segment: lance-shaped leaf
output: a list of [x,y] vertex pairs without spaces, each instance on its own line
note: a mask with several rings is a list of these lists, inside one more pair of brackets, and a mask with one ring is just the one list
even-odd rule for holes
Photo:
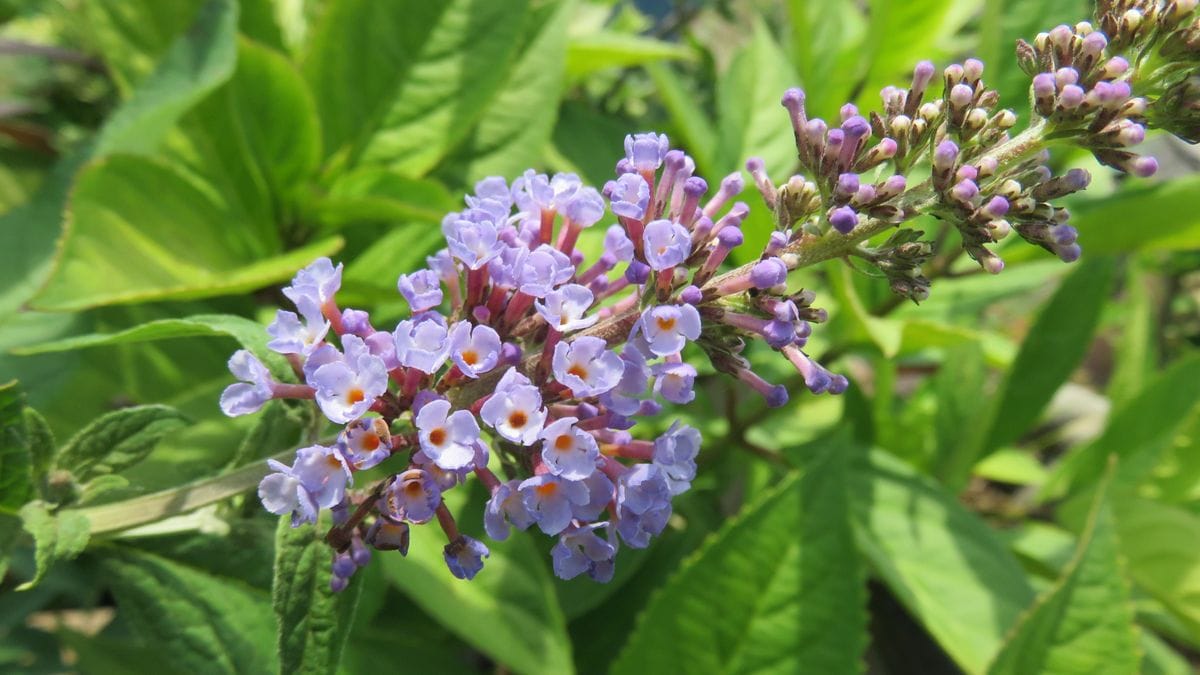
[[1129,589],[1120,563],[1116,528],[1107,495],[1107,481],[1099,490],[1075,554],[1058,581],[1021,619],[988,670],[990,675],[1040,673],[1089,675],[1099,673],[1119,674],[1137,672],[1139,659],[1138,641]]
[[865,568],[854,542],[843,444],[832,444],[801,478],[792,475],[712,538],[651,600],[614,668],[614,673],[677,672],[854,672],[862,669],[861,656],[866,644]]
[[56,463],[58,468],[70,471],[80,482],[96,476],[117,473],[141,461],[163,437],[188,425],[187,419],[174,408],[160,405],[148,405],[127,408],[108,413],[91,422],[66,443],[58,455]]
[[1034,592],[1014,555],[987,525],[957,502],[954,496],[888,454],[873,453],[869,464],[854,472],[854,503],[861,527],[860,546],[882,580],[947,653],[968,673],[980,673],[998,650],[1007,632],[1034,598]]
[[275,538],[275,572],[272,592],[274,610],[278,625],[278,645],[281,673],[331,673],[337,670],[343,648],[352,623],[361,587],[361,578],[354,579],[341,593],[334,593],[330,588],[331,573],[330,548],[322,539],[322,530],[309,524],[293,529],[288,516],[280,519]]
[[274,647],[274,622],[267,594],[233,579],[216,576],[161,557],[123,547],[104,560],[102,568],[116,601],[118,613],[145,642],[155,645],[157,655],[181,671],[196,673],[265,673],[279,670]]

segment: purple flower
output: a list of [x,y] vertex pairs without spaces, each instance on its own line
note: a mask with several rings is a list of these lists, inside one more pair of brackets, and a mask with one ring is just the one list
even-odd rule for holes
[[504,244],[499,238],[499,227],[490,220],[471,221],[462,217],[443,223],[443,231],[451,254],[471,270],[480,269],[499,254]]
[[445,400],[436,400],[425,404],[415,416],[414,423],[417,428],[421,448],[427,457],[443,469],[451,471],[461,469],[471,464],[475,456],[475,442],[479,440],[480,429],[473,415],[468,410],[460,410],[450,413],[451,403]]
[[457,578],[467,580],[473,579],[483,567],[483,558],[488,557],[490,552],[486,545],[475,539],[465,535],[460,536],[444,547],[444,559],[451,573]]
[[226,387],[220,398],[220,407],[227,416],[238,416],[256,412],[268,401],[272,399],[274,382],[268,370],[252,353],[243,349],[235,352],[228,361],[229,371],[241,381]]
[[323,343],[314,350],[303,363],[303,370],[305,381],[311,383],[315,373],[320,367],[329,363],[338,362],[343,361],[345,357],[336,347],[328,343]]
[[542,531],[549,535],[557,534],[566,528],[572,521],[574,506],[588,504],[588,488],[581,482],[569,480],[549,474],[541,474],[520,482],[519,490],[526,507]]
[[638,325],[647,342],[649,351],[658,356],[666,356],[680,352],[688,340],[697,340],[701,332],[701,323],[699,314],[695,307],[686,305],[662,305],[647,309],[641,316]]
[[348,464],[356,470],[364,470],[375,466],[390,456],[391,435],[386,421],[378,417],[362,418],[348,424],[339,436],[339,449]]
[[637,220],[641,220],[644,216],[649,200],[649,186],[644,178],[636,173],[627,173],[606,184],[606,193],[610,200],[611,210],[616,215]]
[[626,234],[624,229],[619,225],[612,225],[607,229],[604,241],[604,251],[613,255],[616,261],[621,262],[628,262],[633,259],[634,251],[634,247],[633,243]]
[[290,299],[299,306],[302,298],[308,298],[311,302],[319,307],[324,305],[331,300],[340,287],[343,266],[340,262],[336,268],[328,257],[320,257],[295,275],[290,286],[284,288],[283,293]]
[[399,323],[393,334],[396,357],[401,364],[431,374],[437,371],[444,363],[450,352],[450,341],[445,319],[437,312],[427,312]]
[[615,486],[606,474],[602,471],[596,470],[582,481],[588,492],[588,499],[586,503],[574,506],[574,518],[584,521],[591,521],[597,519],[613,500],[615,495]]
[[398,290],[408,302],[413,312],[420,312],[438,306],[443,300],[440,277],[433,270],[423,269],[410,274],[400,274],[398,281]]
[[316,390],[316,399],[324,414],[333,422],[343,424],[350,422],[362,416],[387,389],[388,374],[386,366],[382,359],[370,353],[362,339],[352,335],[343,335],[342,339],[345,355],[344,360],[334,361],[321,366],[313,374],[310,383]]
[[578,420],[574,417],[563,417],[545,426],[539,437],[543,440],[542,458],[550,473],[569,480],[583,480],[595,472],[596,463],[599,458],[599,448],[593,436],[574,426]]
[[552,364],[555,379],[570,388],[577,397],[595,396],[613,389],[619,381],[623,373],[624,365],[621,359],[616,353],[606,349],[606,342],[601,338],[586,336],[581,336],[570,342],[559,342],[555,346]]
[[457,279],[458,275],[458,269],[454,262],[454,258],[450,253],[448,249],[443,249],[430,256],[426,256],[426,262],[430,269],[443,280],[453,279]]
[[649,543],[650,538],[660,533],[664,529],[672,511],[670,489],[661,469],[652,464],[639,464],[632,467],[621,476],[617,484],[617,533],[633,548],[645,548]]
[[657,170],[669,149],[669,140],[666,135],[650,132],[627,135],[624,144],[627,162],[638,172],[649,172]]
[[441,501],[441,491],[429,473],[420,469],[410,469],[400,474],[393,483],[389,485],[383,497],[383,506],[387,514],[397,520],[407,520],[416,524],[427,522],[433,518],[436,510]]
[[761,261],[754,266],[750,273],[750,279],[756,289],[768,289],[786,283],[788,269],[782,260],[776,257],[772,257]]
[[589,327],[598,321],[598,315],[586,316],[587,311],[593,303],[594,295],[587,287],[576,284],[568,284],[546,294],[544,300],[535,301],[535,308],[539,315],[543,317],[549,325],[559,332],[564,333]]
[[278,309],[275,320],[268,326],[267,331],[273,338],[267,345],[271,350],[284,354],[298,354],[306,357],[321,344],[329,330],[330,324],[323,316],[320,308],[311,297],[301,295],[295,303],[304,319],[303,324],[296,313]]
[[509,523],[521,530],[527,529],[534,521],[534,517],[525,506],[524,500],[519,491],[520,479],[516,479],[500,484],[493,493],[485,508],[484,523],[488,536],[497,541],[503,541],[510,535]]
[[258,487],[258,495],[266,510],[276,515],[292,514],[293,527],[306,522],[316,522],[318,509],[332,507],[345,499],[345,488],[350,478],[350,470],[334,448],[317,445],[297,450],[293,466],[289,467],[275,460],[268,460],[268,465],[275,471],[263,478]]
[[605,210],[605,203],[598,191],[590,187],[580,187],[569,196],[562,205],[561,210],[565,218],[570,221],[573,226],[583,228],[590,227],[602,218]]
[[641,404],[641,397],[645,392],[649,383],[650,370],[647,365],[646,358],[640,350],[635,347],[626,345],[621,354],[623,365],[622,375],[616,387],[602,396],[601,401],[607,408],[621,415],[632,415],[637,413]]
[[602,583],[611,580],[616,552],[616,546],[595,534],[596,530],[607,527],[609,523],[596,523],[588,526],[572,528],[562,533],[559,540],[551,550],[554,572],[560,578],[569,580],[585,572],[593,579]]
[[696,472],[695,458],[699,451],[702,439],[699,431],[691,426],[682,425],[676,420],[666,432],[654,441],[653,464],[659,468],[664,476],[672,494],[679,494],[689,489]]
[[511,211],[512,199],[510,191],[504,177],[489,177],[475,183],[475,195],[467,196],[465,201],[469,207],[485,211],[492,215],[496,221],[505,219]]
[[474,378],[493,369],[499,361],[501,346],[500,338],[495,330],[485,325],[474,326],[466,321],[456,324],[450,334],[450,356],[464,375]]
[[543,407],[540,392],[528,379],[514,368],[510,368],[501,379],[492,395],[483,405],[480,414],[481,418],[503,438],[521,445],[531,445],[536,441],[546,419],[546,411]]
[[553,289],[569,280],[575,273],[575,268],[568,257],[560,251],[543,243],[528,254],[518,272],[521,291],[536,298],[543,298]]
[[653,270],[664,270],[683,263],[691,252],[691,235],[683,225],[667,220],[657,220],[649,223],[645,226],[643,237],[644,250],[646,261]]
[[668,401],[678,404],[685,404],[691,402],[695,397],[693,386],[697,373],[694,367],[685,363],[666,362],[653,366],[653,372],[655,376],[654,392]]
[[829,221],[835,230],[842,234],[847,234],[855,228],[858,222],[858,217],[856,212],[850,206],[842,206],[832,210],[829,215]]
[[520,285],[520,275],[530,251],[526,244],[522,244],[515,246],[504,246],[500,254],[489,262],[488,268],[489,276],[493,285],[500,288],[513,289]]

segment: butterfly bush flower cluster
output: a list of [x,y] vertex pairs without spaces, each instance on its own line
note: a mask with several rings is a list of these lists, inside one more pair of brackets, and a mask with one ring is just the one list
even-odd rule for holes
[[[860,257],[882,271],[897,294],[919,302],[930,294],[925,265],[937,251],[921,232],[902,225],[918,215],[933,215],[959,231],[964,252],[993,274],[1005,267],[994,248],[1013,233],[1069,262],[1081,256],[1076,232],[1055,200],[1088,186],[1089,174],[1076,168],[1056,176],[1047,164],[1050,141],[1068,142],[1091,151],[1099,162],[1139,177],[1155,173],[1154,159],[1134,153],[1149,126],[1196,138],[1199,29],[1193,0],[1104,0],[1099,6],[1098,25],[1061,26],[1017,46],[1019,61],[1031,77],[1029,118],[1019,133],[1017,113],[1001,107],[978,59],[937,69],[930,62],[917,63],[908,86],[883,88],[881,109],[864,113],[847,103],[834,124],[808,115],[800,88],[781,96],[794,130],[798,172],[777,188],[756,157],[745,165],[776,225],[764,247],[738,255],[749,262],[730,270],[730,254],[746,244],[742,173],[733,173],[713,186],[697,174],[693,160],[656,132],[629,135],[613,178],[598,190],[571,174],[487,178],[440,224],[446,246],[426,259],[428,267],[398,275],[397,289],[411,311],[397,325],[377,326],[366,312],[338,305],[342,266],[321,258],[299,272],[283,293],[293,303],[268,326],[269,348],[287,357],[298,383],[280,382],[248,351],[235,352],[228,365],[239,381],[225,389],[220,405],[229,416],[252,413],[274,398],[310,399],[339,430],[335,443],[300,448],[290,466],[273,460],[257,491],[264,507],[300,526],[331,512],[332,586],[340,590],[376,550],[407,552],[412,526],[436,521],[446,538],[444,559],[451,574],[467,580],[479,574],[490,551],[484,541],[461,532],[443,497],[473,475],[489,492],[482,519],[487,538],[504,541],[514,529],[540,531],[555,540],[550,556],[557,576],[610,580],[619,547],[645,548],[671,521],[673,497],[691,488],[702,440],[698,429],[674,420],[659,436],[645,434],[646,420],[693,401],[701,363],[735,378],[773,407],[787,403],[789,388],[762,378],[745,356],[748,341],[761,341],[795,367],[797,384],[815,394],[843,392],[849,384],[804,351],[814,325],[826,319],[813,291],[788,285],[791,270],[839,257]],[[386,478],[358,485],[355,477],[387,460]]]
[[[513,529],[535,529],[557,540],[551,552],[554,571],[565,579],[585,574],[598,581],[610,580],[619,545],[643,548],[669,524],[673,497],[691,488],[701,443],[700,431],[677,420],[656,437],[640,437],[641,419],[661,415],[664,405],[686,405],[695,398],[695,357],[706,354],[718,369],[734,375],[774,407],[787,402],[787,388],[765,381],[740,354],[747,338],[764,340],[793,363],[812,392],[841,392],[848,380],[821,367],[803,351],[813,323],[825,319],[809,292],[789,292],[786,266],[771,243],[754,264],[735,274],[716,275],[732,251],[743,244],[748,205],[736,200],[744,185],[740,174],[731,174],[712,190],[685,153],[671,149],[665,134],[629,135],[615,178],[598,190],[571,174],[543,175],[531,170],[513,180],[485,178],[465,200],[465,208],[442,219],[446,247],[430,256],[426,268],[399,275],[397,289],[412,311],[394,326],[376,327],[368,313],[338,305],[342,266],[321,258],[300,272],[284,291],[295,310],[279,310],[269,329],[269,348],[286,356],[302,384],[280,383],[248,350],[235,353],[229,368],[242,382],[229,386],[220,403],[228,415],[246,414],[277,398],[312,399],[328,420],[343,427],[334,444],[301,448],[290,466],[273,460],[258,492],[265,509],[300,524],[317,522],[321,509],[332,511],[333,585],[340,589],[375,549],[407,552],[411,526],[436,521],[449,540],[443,552],[451,574],[468,580],[479,573],[489,552],[484,542],[461,532],[442,497],[474,475],[490,492],[482,517],[488,539],[505,540]],[[356,492],[355,475],[398,455],[395,474]],[[589,260],[578,246],[585,230],[596,229],[600,255]]]

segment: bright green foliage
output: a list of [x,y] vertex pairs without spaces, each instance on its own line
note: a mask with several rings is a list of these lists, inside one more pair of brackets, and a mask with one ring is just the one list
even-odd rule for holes
[[73,558],[81,553],[88,543],[90,524],[87,518],[78,513],[67,511],[60,515],[51,512],[45,503],[37,501],[27,503],[20,511],[22,525],[35,541],[36,550],[35,554],[36,572],[32,579],[17,588],[23,590],[36,586],[55,562]]
[[336,670],[354,615],[362,585],[359,577],[343,592],[335,594],[330,587],[329,550],[316,526],[308,525],[298,528],[291,527],[290,517],[280,518],[275,539],[275,557],[273,605],[278,625],[279,668],[285,673],[328,673]]
[[468,584],[447,574],[442,554],[444,543],[438,532],[426,530],[414,535],[407,559],[396,553],[378,553],[387,579],[412,599],[415,604],[449,630],[501,663],[520,673],[572,673],[571,649],[562,612],[558,606],[550,576],[530,536],[514,531],[506,542],[487,541],[491,554],[486,563],[488,574],[481,574]]
[[152,405],[122,409],[96,419],[67,442],[58,453],[56,463],[59,468],[70,472],[81,482],[97,476],[118,473],[142,460],[163,437],[184,427],[188,422],[177,410],[166,406]]
[[23,412],[24,406],[24,397],[15,382],[0,387],[0,511],[12,514],[32,497],[34,482],[34,463],[28,424]]
[[198,336],[227,336],[236,339],[241,347],[251,351],[279,377],[288,371],[286,363],[280,355],[267,349],[262,325],[243,317],[228,315],[197,315],[184,318],[168,319],[147,322],[117,333],[81,335],[54,342],[40,344],[21,349],[18,353],[29,354],[54,353],[94,347]]
[[857,482],[853,484],[857,516],[862,528],[861,547],[878,575],[951,657],[969,673],[982,672],[1021,613],[1034,598],[1033,590],[1013,555],[983,521],[965,509],[939,487],[883,453],[872,454],[870,466],[856,473]]
[[865,608],[864,563],[856,550],[850,516],[850,482],[847,474],[848,446],[834,441],[800,477],[790,476],[708,541],[652,599],[614,669],[614,673],[671,672],[819,672],[844,673],[860,671],[866,621]]
[[272,672],[278,669],[278,661],[272,648],[274,641],[273,617],[264,592],[251,588],[232,578],[224,578],[151,554],[128,549],[106,556],[102,567],[109,579],[118,607],[140,637],[156,646],[158,656],[183,672],[210,673]]
[[[226,419],[217,404],[233,349],[251,350],[281,383],[297,381],[288,360],[265,347],[281,284],[322,254],[345,264],[340,306],[369,310],[382,331],[410,313],[395,284],[443,243],[439,224],[483,176],[570,171],[599,188],[611,179],[625,133],[659,130],[692,156],[712,195],[720,179],[761,155],[777,187],[798,169],[792,129],[779,97],[788,86],[805,89],[810,116],[835,121],[848,100],[869,117],[883,85],[907,86],[915,62],[984,59],[984,79],[1026,125],[1030,81],[1012,56],[1014,41],[1089,18],[1088,0],[838,0],[639,2],[600,0],[90,0],[78,2],[0,2],[0,342],[0,671],[128,673],[375,673],[384,668],[443,673],[863,672],[1183,673],[1200,647],[1200,337],[1196,325],[1200,184],[1181,144],[1152,136],[1163,169],[1151,180],[1118,178],[1087,156],[1054,151],[1053,169],[1086,168],[1094,185],[1066,200],[1084,255],[1068,267],[1034,246],[1000,244],[1004,273],[983,276],[945,220],[922,219],[923,240],[935,246],[932,294],[918,305],[901,301],[853,254],[794,272],[789,288],[812,290],[831,320],[815,327],[805,350],[851,382],[843,396],[811,396],[782,358],[760,368],[763,378],[789,386],[792,402],[775,411],[698,360],[697,399],[650,422],[664,430],[677,415],[705,433],[697,477],[660,538],[646,551],[622,545],[611,583],[554,579],[546,538],[519,531],[502,543],[481,536],[482,493],[453,509],[460,529],[490,546],[484,570],[470,583],[449,576],[436,524],[414,528],[409,556],[380,551],[343,594],[331,593],[327,523],[295,529],[261,510],[255,492],[270,457],[289,462],[296,447],[331,443],[335,432],[309,400],[270,401],[255,418]],[[774,225],[750,180],[738,199],[752,207],[734,262],[756,260]],[[362,489],[405,460],[403,453],[354,480]],[[579,249],[595,254],[609,217],[581,237]],[[403,416],[392,433],[413,432]]]
[[1055,675],[1105,673],[1119,674],[1137,672],[1139,655],[1129,588],[1123,577],[1117,533],[1107,491],[1102,487],[1097,496],[1085,530],[1080,536],[1078,549],[1058,581],[1021,619],[988,670],[990,675],[1044,673]]
[[1098,258],[1082,262],[1081,267],[1066,278],[1060,288],[1041,310],[1013,365],[1000,397],[986,442],[986,449],[993,449],[1017,439],[1021,433],[1037,420],[1038,415],[1081,360],[1097,323],[1113,277],[1114,264],[1110,259]]

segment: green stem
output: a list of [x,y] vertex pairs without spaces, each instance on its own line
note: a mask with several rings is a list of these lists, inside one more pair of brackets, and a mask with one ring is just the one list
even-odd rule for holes
[[[91,524],[90,531],[93,536],[121,531],[185,513],[238,495],[256,486],[269,471],[265,461],[259,461],[228,473],[155,493],[109,504],[70,510],[86,517]],[[282,461],[290,459],[296,453],[293,449],[275,455],[271,458]]]

